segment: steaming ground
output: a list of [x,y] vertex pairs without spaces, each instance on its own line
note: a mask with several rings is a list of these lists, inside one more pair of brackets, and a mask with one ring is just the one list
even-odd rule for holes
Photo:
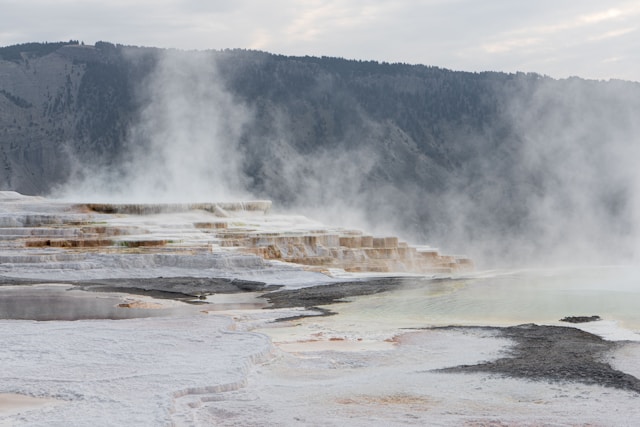
[[[619,343],[588,363],[606,362],[611,369],[638,377],[638,329],[638,271],[624,280],[607,270],[596,288],[553,276],[534,283],[471,280],[435,282],[393,292],[352,298],[351,302],[322,307],[337,312],[336,316],[299,318],[320,313],[295,306],[263,311],[255,295],[226,299],[216,295],[210,305],[158,317],[64,321],[1,320],[0,425],[58,426],[111,425],[470,425],[635,425],[640,417],[637,391],[605,386],[570,364],[576,345],[560,356],[574,375],[569,382],[553,369],[542,380],[533,374],[510,376],[509,371],[481,370],[513,355],[515,343],[491,328],[428,329],[451,325],[512,326],[521,322],[553,323],[567,315],[603,315],[606,321],[582,327]],[[212,55],[165,52],[136,95],[141,107],[137,120],[128,130],[120,165],[76,165],[72,179],[58,193],[68,199],[169,202],[247,198],[251,188],[278,196],[289,205],[317,212],[330,222],[358,223],[377,220],[371,230],[394,228],[497,261],[509,257],[555,264],[599,262],[637,257],[640,182],[637,171],[637,99],[613,83],[594,92],[578,82],[566,91],[556,91],[556,82],[546,80],[524,95],[499,106],[505,129],[488,129],[486,135],[456,133],[453,139],[472,143],[445,148],[471,150],[460,175],[445,173],[447,158],[414,165],[418,147],[398,125],[370,118],[361,108],[350,108],[343,137],[327,147],[303,147],[284,108],[268,110],[268,127],[256,121],[254,107],[236,99],[220,81]],[[133,254],[125,260],[112,254],[69,254],[41,249],[23,255],[10,248],[3,252],[2,283],[77,282],[110,279],[103,288],[143,288],[156,278],[155,286],[175,291],[176,279],[193,294],[206,278],[254,280],[293,289],[302,307],[303,288],[335,282],[321,275],[236,254],[181,256]],[[393,186],[387,157],[400,165],[402,186]],[[177,222],[155,230],[168,240],[181,225]],[[20,221],[3,209],[0,219],[8,229]],[[160,302],[142,300],[116,303],[150,307]],[[513,132],[496,147],[491,133]],[[433,190],[425,186],[447,181],[447,185]],[[445,371],[462,364],[472,368]],[[34,267],[35,257],[48,260]],[[33,213],[39,218],[49,206]],[[417,175],[428,180],[415,184]],[[246,133],[253,125],[260,131]]]
[[[444,120],[433,114],[398,100],[412,114],[394,118],[394,111],[406,111],[386,104],[387,100],[361,102],[355,94],[359,87],[403,87],[418,99],[431,91],[448,93],[446,79],[435,86],[401,75],[349,78],[314,65],[311,73],[302,62],[297,64],[305,84],[289,83],[290,74],[274,75],[259,83],[243,75],[242,61],[252,62],[250,75],[261,73],[268,58],[170,50],[153,54],[153,68],[131,95],[140,108],[119,144],[118,160],[108,164],[75,163],[71,179],[58,189],[56,196],[86,200],[166,202],[257,198],[274,200],[282,206],[334,225],[365,228],[371,232],[397,235],[413,244],[429,242],[450,253],[464,253],[485,267],[608,263],[640,259],[637,226],[640,222],[640,182],[637,165],[640,105],[636,86],[620,82],[558,81],[533,74],[512,76],[477,96],[483,102],[466,98],[464,90],[440,107],[453,118]],[[123,54],[133,64],[151,60],[143,50],[126,49]],[[486,112],[467,117],[456,101]],[[412,128],[432,128],[433,133],[413,133]],[[255,85],[268,87],[267,92],[248,90]],[[488,76],[478,76],[477,84],[486,85]],[[386,97],[383,89],[375,96]]]
[[[1,194],[2,252],[0,298],[21,298],[20,305],[33,305],[29,320],[1,320],[0,425],[50,426],[165,425],[185,426],[344,425],[633,425],[640,415],[637,362],[640,358],[639,271],[636,267],[618,267],[482,273],[443,280],[421,277],[336,278],[221,248],[219,253],[202,244],[209,236],[195,231],[193,223],[210,217],[210,213],[185,212],[174,215],[104,215],[69,209],[69,205],[7,192]],[[32,247],[24,243],[46,235],[74,239],[74,224],[144,228],[146,232],[130,240],[157,238],[181,244],[178,254],[159,247],[147,252],[110,245],[100,248]],[[522,340],[533,327],[502,329],[488,326],[511,326],[526,322],[555,325],[553,357],[541,357],[536,340]],[[586,354],[584,341],[570,341],[576,330],[558,327],[563,316],[601,314],[606,320],[581,327],[611,340],[606,343],[593,334],[585,339],[594,350]],[[302,218],[275,217],[225,219],[275,231],[318,226]],[[37,305],[84,308],[74,313],[75,320],[58,320]],[[135,292],[201,303],[197,305],[138,296]],[[132,311],[136,317],[118,315],[118,310]]]

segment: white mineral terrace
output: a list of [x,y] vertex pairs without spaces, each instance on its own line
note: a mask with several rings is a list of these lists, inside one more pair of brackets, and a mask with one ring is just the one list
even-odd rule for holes
[[[18,301],[38,312],[57,307],[107,310],[104,317],[38,321],[33,317],[4,316],[0,321],[0,426],[58,427],[93,426],[426,426],[637,426],[640,415],[637,392],[577,382],[533,381],[482,373],[441,373],[437,369],[502,358],[513,349],[514,342],[485,329],[432,329],[441,325],[510,325],[527,322],[547,323],[567,314],[599,314],[608,320],[583,327],[605,336],[613,331],[621,344],[605,357],[613,367],[639,378],[640,344],[638,306],[638,269],[603,269],[538,275],[514,274],[449,281],[423,281],[416,286],[359,297],[346,304],[333,304],[334,316],[320,316],[301,307],[263,310],[267,301],[255,292],[207,295],[200,306],[130,294],[86,292],[68,281],[108,278],[223,277],[252,279],[293,288],[337,281],[336,276],[412,273],[430,277],[454,275],[473,267],[468,259],[440,255],[436,249],[412,247],[389,236],[370,236],[363,232],[328,227],[303,217],[272,214],[269,202],[178,204],[116,204],[62,203],[0,191],[0,274],[10,286],[0,286],[0,302],[6,305]],[[157,311],[147,317],[110,317],[113,309]],[[29,285],[11,278],[34,279]],[[619,328],[617,320],[633,330]]]
[[107,270],[110,277],[126,276],[135,277],[146,276],[145,269],[163,269],[166,275],[224,276],[231,274],[249,277],[258,270],[262,274],[278,274],[280,280],[294,271],[304,271],[311,281],[322,281],[321,275],[348,273],[409,273],[447,276],[472,269],[472,262],[467,258],[441,255],[435,248],[413,247],[393,236],[373,236],[359,231],[325,226],[301,216],[270,214],[271,201],[259,201],[224,203],[170,204],[127,204],[61,203],[36,197],[24,196],[14,192],[0,192],[0,274],[17,277],[72,278],[79,275],[83,278],[102,277]]

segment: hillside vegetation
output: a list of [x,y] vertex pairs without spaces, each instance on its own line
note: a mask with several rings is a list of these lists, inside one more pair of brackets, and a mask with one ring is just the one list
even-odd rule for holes
[[245,50],[190,52],[114,45],[103,41],[89,47],[74,41],[63,43],[34,43],[0,48],[0,189],[32,194],[81,194],[161,198],[182,197],[226,198],[249,197],[272,199],[280,208],[293,208],[326,221],[365,226],[380,232],[393,231],[414,242],[425,242],[465,253],[490,264],[505,262],[607,262],[634,256],[637,249],[636,224],[640,223],[640,177],[636,163],[639,152],[640,83],[618,81],[558,80],[532,73],[468,73],[421,65],[393,64],[322,57],[290,57]]

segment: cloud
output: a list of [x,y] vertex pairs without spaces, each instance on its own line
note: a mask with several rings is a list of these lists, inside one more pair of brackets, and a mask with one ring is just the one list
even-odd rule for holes
[[637,31],[639,27],[632,27],[628,28],[624,28],[616,30],[606,32],[589,38],[588,41],[600,41],[623,36]]
[[380,10],[384,8],[381,4],[377,5],[372,2],[348,2],[335,1],[318,1],[306,2],[309,6],[301,9],[284,31],[284,36],[303,41],[316,41],[336,31],[355,31],[371,24],[375,24],[380,18]]
[[518,38],[498,41],[498,42],[483,45],[483,48],[486,52],[491,54],[508,52],[514,50],[518,50],[529,47],[539,45],[543,40],[540,38],[535,38]]
[[[193,49],[254,48],[287,55],[341,56],[347,58],[396,62],[419,63],[469,71],[493,70],[538,72],[556,77],[579,75],[589,78],[622,78],[640,81],[640,64],[638,44],[625,29],[635,28],[640,9],[636,1],[614,0],[604,5],[598,0],[585,0],[521,2],[458,0],[399,0],[392,2],[380,0],[305,1],[275,0],[271,2],[170,0],[128,2],[120,0],[110,2],[67,0],[56,2],[40,0],[0,1],[0,46],[24,42],[78,39],[90,43],[101,40],[124,44]],[[612,52],[630,59],[620,62],[605,62]],[[590,63],[600,64],[589,68]]]
[[581,16],[577,22],[587,24],[593,24],[618,18],[626,14],[622,10],[618,9],[608,9],[608,10],[587,15]]

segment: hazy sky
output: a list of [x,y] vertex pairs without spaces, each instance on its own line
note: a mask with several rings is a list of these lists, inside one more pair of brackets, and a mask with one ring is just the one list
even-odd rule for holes
[[89,44],[100,40],[129,45],[202,49],[246,48],[290,55],[334,56],[356,59],[428,64],[458,70],[532,71],[558,78],[573,76],[600,79],[617,78],[640,81],[640,0],[614,0],[342,0],[107,0],[0,0],[0,46],[33,41],[55,41],[77,39]]

